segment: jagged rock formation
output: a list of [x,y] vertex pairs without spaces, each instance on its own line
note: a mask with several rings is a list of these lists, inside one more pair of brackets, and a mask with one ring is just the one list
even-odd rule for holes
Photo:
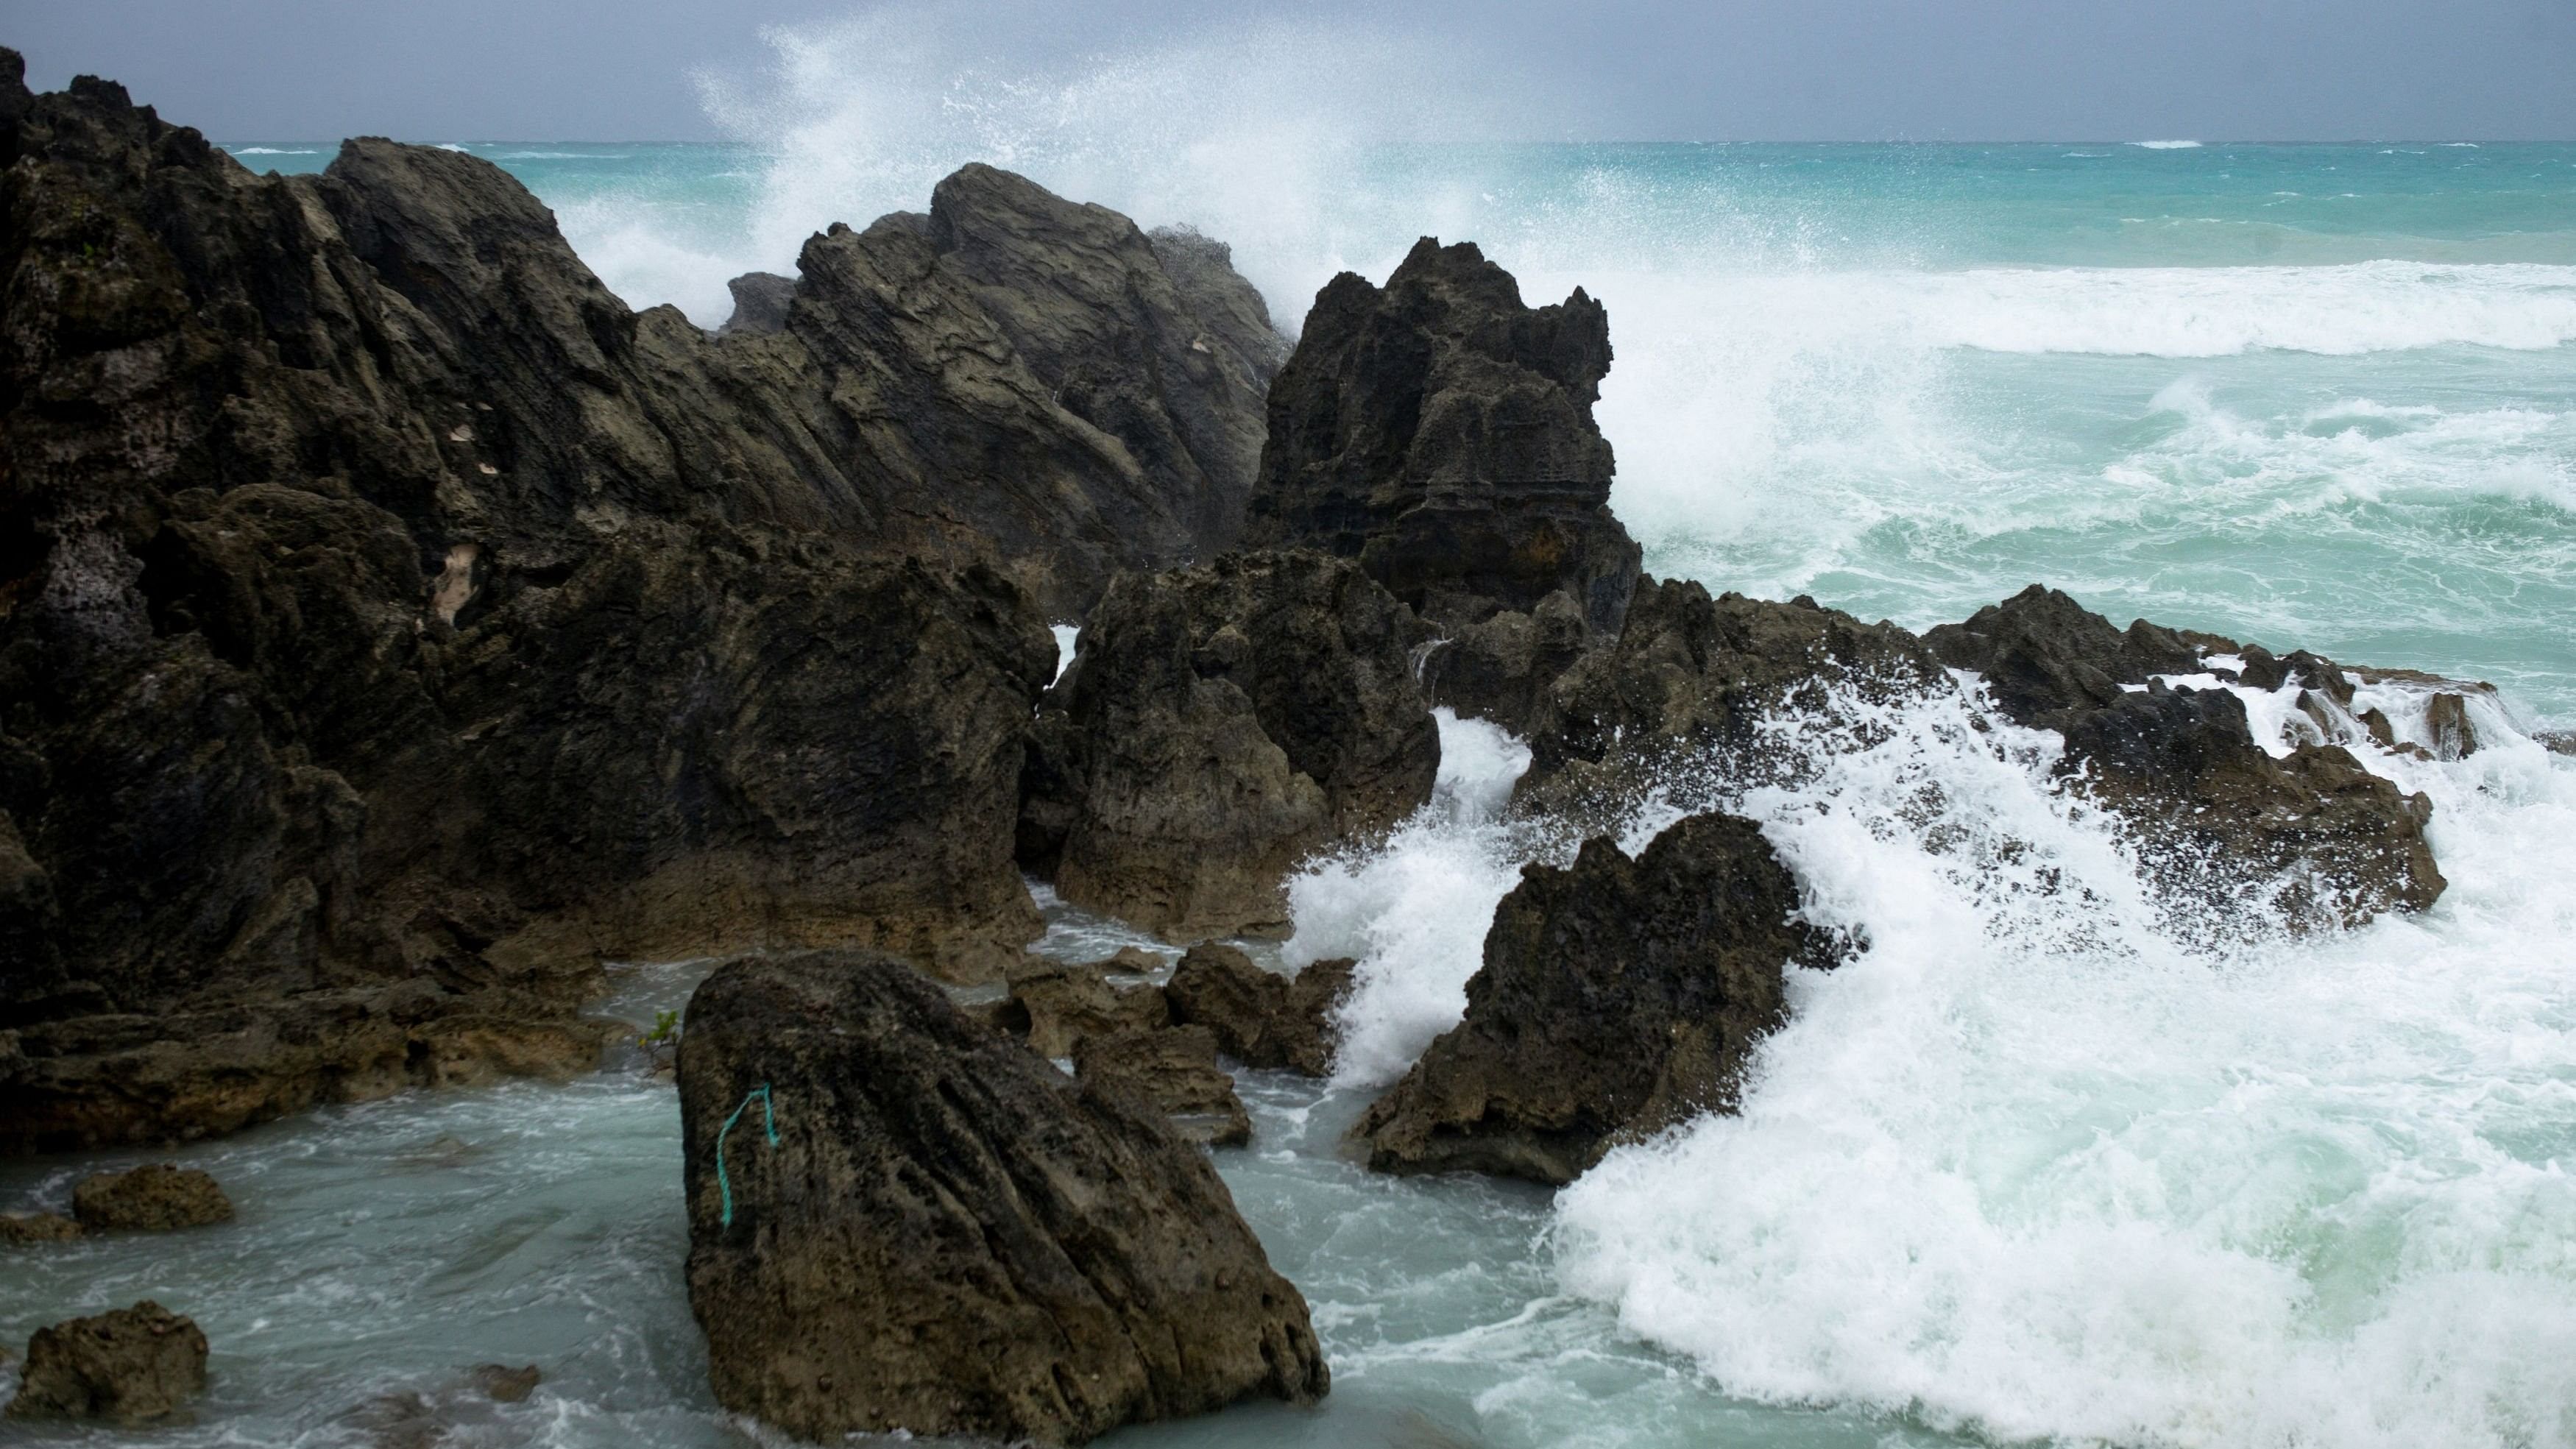
[[1024,1037],[1038,1055],[1052,1059],[1073,1057],[1081,1040],[1095,1035],[1153,1031],[1171,1024],[1162,988],[1150,985],[1118,987],[1105,980],[1104,963],[1072,964],[1033,958],[1010,973],[1008,1011],[998,1015],[997,1026]]
[[1426,651],[1421,674],[1427,692],[1435,704],[1448,706],[1462,716],[1487,719],[1523,737],[1533,732],[1552,686],[1588,651],[1611,642],[1589,629],[1573,596],[1560,589],[1530,611],[1504,610],[1478,622],[1461,625]]
[[773,273],[751,272],[731,279],[727,285],[736,310],[717,330],[720,337],[741,334],[775,334],[785,331],[789,309],[795,298],[796,280]]
[[1890,623],[1869,624],[1803,597],[1782,604],[1729,593],[1713,598],[1695,581],[1641,581],[1618,640],[1581,656],[1536,700],[1527,734],[1534,757],[1515,794],[1519,805],[1602,826],[1658,786],[1688,796],[1698,775],[1734,780],[1784,762],[1761,760],[1757,727],[1765,716],[1787,707],[1828,711],[1834,686],[1877,699],[1929,686],[1943,678],[1939,663],[1915,637]]
[[260,177],[96,79],[34,98],[14,52],[0,60],[0,951],[0,1153],[186,1137],[406,1085],[586,1069],[602,1034],[573,1016],[602,960],[833,940],[888,946],[956,977],[994,976],[1038,926],[1010,858],[1022,734],[1053,661],[1044,618],[1086,604],[1117,567],[1195,558],[1240,528],[1274,351],[1256,297],[1201,246],[1170,272],[1132,224],[983,167],[943,182],[928,213],[812,238],[779,317],[711,339],[669,307],[630,312],[570,252],[543,206],[490,164],[440,150],[354,140],[321,176]]
[[1350,562],[1304,551],[1221,556],[1212,566],[1119,576],[1084,628],[1073,665],[1054,690],[1030,760],[1021,835],[1024,863],[1051,876],[1066,901],[1119,916],[1173,940],[1286,931],[1283,876],[1302,857],[1327,842],[1385,830],[1430,798],[1438,767],[1438,731],[1409,666],[1418,626],[1410,613]]
[[214,1178],[203,1171],[162,1164],[151,1164],[125,1172],[93,1174],[74,1185],[74,1215],[84,1229],[92,1231],[163,1231],[230,1221],[235,1208]]
[[2158,876],[2219,900],[2279,882],[2274,903],[2292,923],[2363,921],[2383,911],[2428,909],[2446,887],[2424,835],[2432,804],[2371,773],[2341,744],[2306,743],[2277,758],[2252,739],[2244,703],[2230,691],[2167,686],[2157,676],[2211,673],[2210,654],[2242,658],[2241,682],[2269,690],[2297,682],[2312,719],[2328,720],[2349,710],[2354,692],[2343,668],[2304,651],[2281,657],[2210,635],[2186,635],[2139,620],[2123,632],[2062,593],[2036,586],[1959,624],[1934,628],[1924,640],[1947,664],[1980,672],[1997,704],[2018,723],[2061,731],[2066,741],[2065,769],[2082,777],[2084,790],[2131,821]]
[[1310,1402],[1329,1382],[1299,1292],[1275,1273],[1206,1158],[1124,1089],[1081,1086],[1015,1043],[969,1021],[899,960],[861,953],[823,952],[732,961],[706,979],[689,1006],[679,1065],[691,1237],[688,1279],[719,1402],[802,1438],[832,1438],[853,1430],[1079,1443],[1121,1424],[1207,1412],[1249,1395]]
[[20,1388],[5,1412],[12,1419],[63,1418],[140,1425],[182,1417],[190,1400],[205,1391],[209,1348],[205,1336],[193,1321],[146,1299],[128,1308],[41,1328],[31,1338]]
[[1333,1068],[1334,1014],[1353,986],[1356,962],[1348,957],[1312,962],[1292,977],[1264,970],[1240,950],[1216,941],[1193,946],[1178,962],[1163,991],[1174,1021],[1207,1029],[1222,1052],[1249,1067],[1288,1069],[1310,1077],[1327,1077]]
[[1784,1018],[1784,971],[1792,964],[1829,965],[1827,939],[1792,917],[1800,902],[1796,882],[1749,820],[1705,813],[1670,826],[1632,862],[1607,837],[1587,841],[1570,869],[1531,865],[1497,911],[1461,1024],[1436,1040],[1406,1076],[1369,1108],[1355,1128],[1375,1169],[1395,1172],[1480,1171],[1562,1185],[1584,1172],[1610,1148],[1713,1110],[1731,1110],[1749,1046]]
[[1586,624],[1605,635],[1618,629],[1638,574],[1641,552],[1606,506],[1614,460],[1590,413],[1611,360],[1606,311],[1579,289],[1562,304],[1525,308],[1513,277],[1467,242],[1447,247],[1425,237],[1380,289],[1346,272],[1319,291],[1296,348],[1269,393],[1269,428],[1253,503],[1252,543],[1316,548],[1355,559],[1401,600],[1446,628],[1472,623],[1499,609],[1527,612],[1561,589],[1578,601]]

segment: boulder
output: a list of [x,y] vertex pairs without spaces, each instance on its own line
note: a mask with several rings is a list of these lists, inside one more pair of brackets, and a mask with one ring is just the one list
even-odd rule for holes
[[230,1221],[234,1215],[233,1205],[214,1178],[203,1171],[152,1163],[126,1172],[92,1174],[74,1185],[74,1213],[83,1228],[94,1231],[163,1231]]
[[1024,862],[1052,861],[1055,886],[1065,900],[1175,940],[1286,932],[1285,874],[1303,857],[1326,844],[1386,831],[1430,798],[1439,765],[1438,730],[1411,670],[1413,616],[1351,563],[1306,551],[1221,556],[1212,566],[1119,576],[1083,630],[1074,664],[1054,688],[1038,730],[1047,764],[1032,768],[1021,816]]
[[1106,982],[1101,963],[1077,966],[1034,958],[1027,967],[1012,974],[1009,998],[1018,1011],[1001,1024],[1024,1035],[1031,1049],[1052,1060],[1075,1056],[1078,1043],[1089,1036],[1155,1030],[1171,1023],[1162,988],[1154,986],[1119,988]]
[[1333,1017],[1353,986],[1354,960],[1344,958],[1312,962],[1291,978],[1263,969],[1237,948],[1213,941],[1195,946],[1181,958],[1164,990],[1174,1021],[1209,1029],[1222,1052],[1249,1067],[1288,1069],[1310,1077],[1325,1077],[1331,1073],[1335,1034]]
[[136,1425],[182,1417],[188,1401],[205,1391],[208,1343],[194,1322],[147,1300],[133,1306],[36,1330],[31,1340],[19,1391],[7,1408],[8,1417],[20,1419],[64,1418]]
[[1515,790],[1523,809],[1563,816],[1601,830],[1653,791],[1666,791],[1681,801],[1723,797],[1726,787],[1800,769],[1807,757],[1776,758],[1760,726],[1766,717],[1788,708],[1833,718],[1837,689],[1872,702],[1930,688],[1945,678],[1938,660],[1915,637],[1887,621],[1869,624],[1803,596],[1784,603],[1726,593],[1713,598],[1697,582],[1642,580],[1616,643],[1586,653],[1553,683],[1532,712],[1527,736],[1534,759]]
[[1560,1185],[1580,1175],[1617,1143],[1635,1141],[1709,1111],[1733,1111],[1741,1073],[1753,1043],[1783,1020],[1785,971],[1793,965],[1826,966],[1833,960],[1828,938],[1797,920],[1798,885],[1750,820],[1713,813],[1688,817],[1665,830],[1633,861],[1605,837],[1587,841],[1569,869],[1533,864],[1498,908],[1460,1025],[1435,1040],[1403,1078],[1370,1106],[1353,1129],[1376,1170],[1407,1173],[1472,1170]]
[[1015,1044],[969,1022],[899,959],[857,951],[742,958],[719,966],[691,998],[680,1054],[691,1305],[707,1337],[714,1395],[723,1406],[805,1439],[894,1432],[1077,1444],[1126,1423],[1206,1413],[1248,1396],[1311,1402],[1329,1386],[1302,1296],[1274,1271],[1204,1155],[1126,1091],[1078,1083]]
[[1175,1131],[1186,1139],[1218,1146],[1239,1146],[1250,1142],[1251,1118],[1237,1094],[1233,1078],[1218,1065],[1218,1038],[1203,1025],[1089,1034],[1077,1040],[1071,1053],[1077,1077],[1086,1085],[1124,1091],[1170,1118]]
[[1380,288],[1344,272],[1319,291],[1297,344],[1268,393],[1268,424],[1247,538],[1256,545],[1309,547],[1361,561],[1370,575],[1425,617],[1446,626],[1473,623],[1498,610],[1533,611],[1553,592],[1568,592],[1594,632],[1616,633],[1638,575],[1641,550],[1607,508],[1614,458],[1590,411],[1612,360],[1605,309],[1578,288],[1564,303],[1529,309],[1511,275],[1467,242],[1446,247],[1424,237]]
[[[2123,632],[2062,593],[2037,586],[1924,637],[1945,663],[1982,674],[1997,706],[2018,724],[2060,731],[2066,743],[2061,768],[2085,794],[2121,814],[2157,877],[2192,901],[2234,909],[2250,897],[2297,929],[2319,923],[2359,923],[2387,910],[2427,910],[2446,887],[2424,833],[2433,804],[2368,771],[2343,743],[2304,743],[2277,757],[2254,740],[2242,699],[2227,690],[2168,685],[2164,676],[2211,673],[2210,656],[2243,660],[2238,682],[2268,691],[2300,686],[2302,708],[2325,730],[2349,715],[2355,692],[2348,670],[2303,650],[2285,656],[2211,635],[2187,635],[2138,620]],[[2357,722],[2387,745],[2387,720]]]

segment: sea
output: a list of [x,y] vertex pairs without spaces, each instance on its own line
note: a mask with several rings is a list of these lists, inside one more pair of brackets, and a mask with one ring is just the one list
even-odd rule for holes
[[[1243,1073],[1256,1137],[1214,1159],[1277,1266],[1307,1294],[1335,1381],[1319,1409],[1261,1405],[1111,1435],[1111,1449],[2049,1445],[2219,1449],[2527,1449],[2576,1443],[2576,762],[2542,741],[2576,725],[2576,147],[2453,139],[2300,146],[2152,137],[2055,144],[1603,144],[1233,132],[1110,102],[1053,109],[964,89],[935,127],[837,109],[721,146],[440,141],[507,169],[554,209],[578,253],[627,301],[722,323],[729,275],[782,269],[823,225],[925,206],[932,181],[969,158],[1015,167],[1068,195],[1225,239],[1288,333],[1336,271],[1382,279],[1417,236],[1479,242],[1538,304],[1582,288],[1606,303],[1616,357],[1597,411],[1619,461],[1612,501],[1656,573],[1926,628],[2044,582],[2107,614],[2493,684],[2471,707],[2482,748],[2454,761],[2367,750],[2369,767],[2430,798],[2447,895],[2425,915],[2293,938],[2179,898],[2051,777],[2057,739],[1998,720],[1969,685],[1851,730],[1848,715],[1776,722],[1815,767],[1734,797],[1801,876],[1809,916],[1866,944],[1836,971],[1793,973],[1791,1022],[1761,1045],[1741,1108],[1621,1149],[1570,1187],[1369,1174],[1343,1142],[1360,1109],[1458,1016],[1495,901],[1561,842],[1501,809],[1528,751],[1494,726],[1444,716],[1440,796],[1388,842],[1308,864],[1280,966],[1350,954],[1363,963],[1330,1082]],[[639,1050],[594,1077],[340,1105],[209,1144],[0,1166],[0,1210],[62,1205],[81,1172],[166,1157],[215,1172],[241,1207],[232,1225],[0,1255],[0,1337],[147,1296],[196,1317],[213,1343],[213,1384],[193,1426],[122,1435],[10,1427],[31,1443],[358,1446],[428,1424],[454,1446],[717,1446],[770,1442],[713,1404],[686,1302],[676,1095]],[[683,1002],[703,963],[625,963],[604,1011],[638,1022]],[[1152,940],[1042,895],[1053,951],[1085,957]],[[540,1364],[546,1380],[525,1404],[483,1403],[458,1378],[483,1361]],[[228,140],[245,166],[318,170],[331,143]],[[2420,738],[2423,697],[2396,690],[2384,702]],[[2282,750],[2276,699],[2251,712]]]

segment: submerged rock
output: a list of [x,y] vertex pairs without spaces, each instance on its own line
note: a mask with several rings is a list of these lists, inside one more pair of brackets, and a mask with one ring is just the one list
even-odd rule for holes
[[73,1191],[74,1213],[83,1227],[90,1230],[164,1231],[229,1221],[234,1217],[234,1207],[215,1179],[203,1171],[152,1163],[126,1172],[93,1174],[79,1181]]
[[[2214,901],[2237,901],[2248,888],[2262,888],[2293,926],[2322,921],[2357,923],[2388,910],[2427,910],[2446,888],[2425,835],[2432,802],[2371,773],[2341,744],[2301,744],[2277,758],[2254,740],[2244,702],[2231,691],[2167,685],[2161,676],[2205,674],[2210,653],[2243,658],[2242,682],[2270,690],[2297,684],[2347,710],[2355,694],[2343,668],[2304,651],[2282,657],[2211,636],[2186,636],[2139,620],[2123,632],[2063,594],[2037,585],[1965,622],[1932,629],[1925,640],[1947,664],[1981,673],[1997,705],[2019,724],[2058,730],[2067,742],[2062,767],[2088,795],[2129,820],[2148,863],[2164,881]],[[2310,710],[2323,715],[2324,704],[2303,694]]]
[[1128,1423],[1208,1412],[1250,1395],[1307,1403],[1325,1393],[1329,1380],[1299,1292],[1274,1272],[1206,1158],[1124,1090],[1080,1085],[1012,1042],[972,1024],[899,960],[860,952],[822,952],[736,960],[719,967],[692,997],[680,1054],[692,1306],[709,1343],[712,1386],[721,1404],[803,1438],[896,1430],[1074,1444]]
[[1259,545],[1312,547],[1360,561],[1371,576],[1424,616],[1446,627],[1473,623],[1498,610],[1531,611],[1560,589],[1573,597],[1591,630],[1616,633],[1638,576],[1641,551],[1607,507],[1614,459],[1590,412],[1612,361],[1606,311],[1579,288],[1564,303],[1529,309],[1511,275],[1467,243],[1444,247],[1425,237],[1379,289],[1353,273],[1338,275],[1318,293],[1294,352],[1272,386],[1249,540]]
[[1562,1185],[1580,1175],[1609,1150],[1709,1111],[1731,1111],[1752,1042],[1784,1020],[1784,974],[1792,964],[1825,965],[1832,960],[1827,939],[1796,919],[1798,885],[1750,820],[1714,813],[1688,817],[1663,832],[1632,862],[1607,837],[1587,841],[1570,869],[1533,865],[1497,909],[1461,1024],[1434,1041],[1403,1079],[1371,1105],[1354,1129],[1375,1169],[1396,1172],[1479,1171]]
[[137,1425],[178,1418],[207,1385],[208,1341],[193,1321],[146,1300],[127,1308],[38,1329],[31,1339],[18,1393],[8,1406],[7,1416],[19,1419],[65,1418]]
[[1334,1015],[1352,988],[1356,962],[1348,958],[1315,961],[1290,978],[1263,969],[1237,948],[1215,941],[1195,946],[1181,958],[1164,990],[1174,1021],[1207,1028],[1226,1055],[1251,1067],[1288,1069],[1310,1077],[1328,1077],[1333,1067]]
[[494,1363],[475,1366],[468,1374],[468,1381],[489,1399],[499,1403],[520,1403],[528,1399],[543,1380],[542,1371],[534,1364],[515,1367]]
[[1063,899],[1175,940],[1286,932],[1285,874],[1305,855],[1331,842],[1385,831],[1430,798],[1440,760],[1437,728],[1410,668],[1413,616],[1351,563],[1306,551],[1225,555],[1209,566],[1119,577],[1084,628],[1074,664],[1050,696],[1054,720],[1041,719],[1022,818],[1023,860],[1051,874]]

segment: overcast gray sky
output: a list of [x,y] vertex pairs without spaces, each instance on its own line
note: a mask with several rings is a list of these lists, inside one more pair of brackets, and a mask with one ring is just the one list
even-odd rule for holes
[[[2576,0],[1712,0],[1708,3],[1275,0],[1221,14],[1368,19],[1412,29],[1559,103],[1530,108],[1534,138],[1701,139],[2576,139]],[[820,26],[863,6],[814,0],[404,0],[0,0],[0,41],[27,53],[32,84],[51,90],[81,71],[117,78],[165,115],[229,140],[329,139],[367,132],[414,140],[688,140],[722,136],[701,101],[704,77],[756,95],[774,55],[763,28]],[[1025,65],[1204,25],[1215,7],[1164,0],[1092,0],[1077,6],[948,5],[949,27],[1005,64]]]

